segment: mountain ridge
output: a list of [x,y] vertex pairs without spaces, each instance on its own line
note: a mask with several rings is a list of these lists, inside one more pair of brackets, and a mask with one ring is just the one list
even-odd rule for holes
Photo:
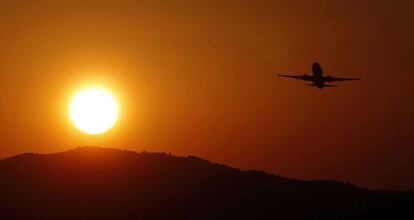
[[292,219],[315,218],[321,219],[344,218],[364,218],[368,217],[385,218],[406,217],[413,206],[412,201],[400,195],[394,196],[388,192],[378,192],[331,180],[304,181],[282,177],[260,171],[245,171],[219,164],[194,156],[181,157],[163,153],[153,153],[91,147],[83,147],[51,154],[41,154],[29,153],[17,155],[0,161],[0,210],[7,219],[77,219],[81,218],[134,219],[261,219],[288,218]]

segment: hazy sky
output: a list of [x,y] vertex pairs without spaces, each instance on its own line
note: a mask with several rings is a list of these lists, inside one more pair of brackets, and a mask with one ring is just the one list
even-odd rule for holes
[[[373,188],[403,188],[414,187],[414,73],[413,69],[414,35],[414,3],[410,1],[373,0],[359,1],[342,0],[280,1],[84,1],[0,1],[0,158],[24,152],[57,152],[78,146],[93,145],[151,151],[163,151],[181,155],[195,155],[217,162],[245,169],[259,169],[285,176],[306,179],[334,178]],[[102,86],[112,91],[121,104],[121,117],[115,128],[106,134],[93,137],[81,133],[71,124],[68,114],[69,101],[78,90],[90,86]],[[320,90],[304,86],[303,82],[274,77],[276,72],[308,74],[314,61],[322,63],[326,73],[338,76],[363,77],[363,81],[343,83],[337,88]]]

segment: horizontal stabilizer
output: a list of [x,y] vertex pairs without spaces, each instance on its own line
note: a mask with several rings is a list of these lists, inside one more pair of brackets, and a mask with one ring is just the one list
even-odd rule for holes
[[339,87],[335,85],[329,85],[325,84],[321,86],[319,86],[316,84],[306,84],[306,86],[311,86],[316,87],[321,89],[327,87],[331,87],[331,88],[335,87]]

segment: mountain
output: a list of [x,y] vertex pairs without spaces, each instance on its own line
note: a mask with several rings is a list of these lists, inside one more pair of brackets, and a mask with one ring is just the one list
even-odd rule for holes
[[147,220],[170,219],[184,220],[189,219],[321,219],[405,219],[413,217],[414,203],[409,195],[405,196],[395,192],[375,192],[348,184],[328,180],[314,181],[303,181],[285,178],[258,171],[243,171],[207,161],[194,156],[180,157],[162,153],[139,153],[128,151],[103,148],[78,148],[70,151],[46,155],[38,154],[23,154],[0,161],[0,219],[143,219]]

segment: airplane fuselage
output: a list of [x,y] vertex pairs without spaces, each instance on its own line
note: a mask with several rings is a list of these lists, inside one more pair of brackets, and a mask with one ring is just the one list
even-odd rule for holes
[[312,81],[317,88],[322,89],[324,86],[325,88],[325,82],[323,74],[323,70],[320,64],[318,63],[314,63],[312,66],[312,73],[313,73],[312,77]]

